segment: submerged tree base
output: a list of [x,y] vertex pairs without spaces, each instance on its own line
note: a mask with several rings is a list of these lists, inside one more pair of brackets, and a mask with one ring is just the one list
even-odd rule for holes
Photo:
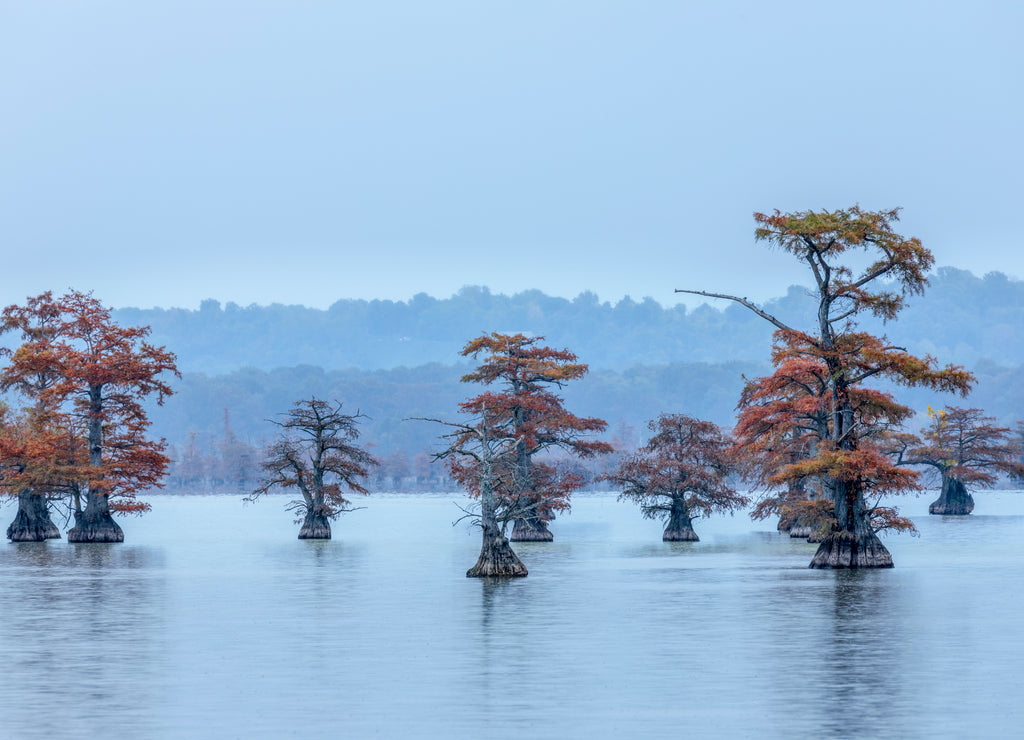
[[499,536],[484,540],[479,558],[475,566],[467,571],[466,577],[524,577],[529,574],[526,568],[512,549],[507,538]]
[[813,502],[807,501],[804,507],[796,513],[788,516],[780,517],[779,526],[779,531],[787,533],[792,539],[804,539],[811,543],[819,543],[823,541],[828,530],[826,522],[821,511],[811,507]]
[[968,515],[973,511],[975,504],[974,499],[959,480],[952,478],[948,478],[944,480],[939,498],[929,505],[929,514],[938,515],[948,515],[957,516]]
[[965,516],[971,514],[974,508],[974,504],[973,500],[969,502],[945,502],[940,499],[932,503],[929,507],[929,514],[935,515],[954,516]]
[[873,532],[860,535],[844,532],[832,532],[824,537],[809,566],[818,569],[892,568],[893,564],[891,555]]
[[666,529],[663,534],[663,541],[668,542],[699,542],[699,537],[693,529],[689,526],[682,526],[684,527],[670,528]]
[[548,529],[546,523],[538,519],[517,519],[514,524],[512,533],[508,539],[513,542],[549,542],[553,541],[553,535]]
[[56,526],[50,521],[43,523],[31,523],[18,516],[8,528],[6,534],[7,538],[14,542],[41,542],[50,539],[60,539],[61,535]]
[[16,542],[40,542],[49,539],[59,539],[61,535],[59,530],[50,518],[49,511],[45,500],[40,494],[19,494],[19,507],[15,518],[6,531],[6,535],[9,540]]
[[124,532],[108,512],[92,516],[84,513],[76,516],[76,524],[67,534],[67,542],[72,543],[119,543],[124,541]]
[[326,516],[309,511],[306,515],[298,535],[298,539],[330,540],[332,535],[329,520]]
[[815,544],[823,542],[827,536],[822,527],[812,527],[805,540],[809,543]]

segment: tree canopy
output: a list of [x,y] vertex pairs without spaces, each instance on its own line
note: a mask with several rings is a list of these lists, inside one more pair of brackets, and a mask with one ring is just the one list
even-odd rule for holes
[[[865,497],[916,490],[916,475],[900,467],[870,440],[883,431],[898,427],[912,412],[890,393],[871,387],[868,381],[886,380],[900,386],[924,386],[938,391],[967,393],[974,377],[956,365],[939,366],[934,358],[916,356],[884,337],[860,329],[858,322],[866,313],[888,321],[896,317],[907,296],[922,293],[934,258],[918,239],[904,237],[893,231],[899,210],[869,212],[855,206],[837,211],[755,214],[755,238],[794,256],[809,269],[814,283],[814,319],[799,329],[742,297],[696,290],[681,291],[730,300],[745,307],[775,327],[772,363],[776,372],[755,382],[746,395],[747,405],[741,409],[739,434],[745,443],[791,448],[798,443],[811,451],[808,456],[780,466],[769,482],[794,484],[807,478],[819,480],[832,504],[833,522],[810,565],[831,568],[892,567],[891,556],[874,533],[879,526],[903,525],[888,512],[868,503]],[[775,443],[757,442],[751,432],[760,425],[773,430]],[[864,252],[866,265],[855,269],[850,252]]]
[[993,417],[986,416],[981,409],[953,407],[936,411],[929,407],[930,425],[922,430],[920,439],[906,434],[901,440],[902,463],[930,467],[941,476],[941,490],[939,499],[930,505],[930,514],[968,515],[975,505],[968,488],[991,488],[996,482],[998,473],[1008,474],[1019,479],[1024,478],[1024,465],[1021,460],[1022,448],[1020,439],[1010,428],[997,426]]
[[121,541],[124,534],[110,516],[111,511],[134,513],[145,511],[150,506],[137,498],[138,492],[161,485],[168,461],[164,453],[166,442],[148,437],[149,419],[144,401],[153,400],[159,406],[172,391],[165,374],[177,375],[175,355],[148,342],[149,327],[122,327],[113,320],[109,310],[89,293],[71,291],[56,300],[50,292],[27,300],[24,306],[11,306],[4,310],[2,329],[19,332],[23,340],[0,375],[0,387],[16,391],[29,402],[25,427],[32,440],[31,464],[21,466],[22,474],[32,471],[32,479],[24,478],[16,484],[50,497],[60,492],[69,497],[76,524],[68,534],[69,541]]
[[[489,390],[461,403],[461,409],[471,413],[481,410],[491,418],[492,429],[507,420],[515,440],[515,454],[507,462],[514,468],[500,478],[499,494],[517,501],[530,500],[529,512],[517,519],[511,540],[534,539],[550,540],[552,536],[545,525],[554,517],[554,512],[567,509],[571,493],[585,483],[581,477],[555,468],[535,458],[541,453],[557,448],[583,458],[610,452],[608,443],[590,438],[606,429],[606,422],[596,417],[578,417],[564,407],[562,398],[550,390],[585,376],[588,366],[577,362],[577,356],[566,349],[559,350],[539,344],[545,338],[495,333],[480,336],[464,345],[462,355],[481,360],[478,368],[462,377],[462,381],[498,386],[498,390]],[[457,464],[452,467],[456,478],[472,486],[478,475]]]
[[730,484],[729,477],[734,471],[735,463],[731,439],[714,424],[682,414],[662,414],[648,425],[653,434],[639,451],[623,459],[605,478],[622,487],[620,498],[631,500],[639,504],[645,517],[665,519],[667,524],[663,540],[695,541],[699,539],[692,527],[692,519],[718,512],[731,512],[746,505],[750,501]]
[[264,475],[248,498],[254,500],[274,489],[298,489],[301,497],[288,506],[304,519],[298,539],[331,539],[330,521],[353,508],[345,495],[349,490],[366,495],[368,491],[360,482],[368,475],[370,467],[378,464],[374,457],[355,443],[359,436],[358,423],[362,414],[345,414],[339,401],[332,403],[314,397],[298,401],[275,424],[281,430],[277,438],[268,449],[261,465]]

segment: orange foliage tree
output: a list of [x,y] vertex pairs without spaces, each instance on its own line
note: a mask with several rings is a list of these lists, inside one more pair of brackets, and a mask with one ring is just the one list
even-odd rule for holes
[[997,426],[994,417],[984,416],[982,409],[972,408],[949,407],[937,412],[929,408],[930,425],[921,432],[922,439],[915,439],[905,453],[904,464],[930,466],[941,475],[941,491],[938,499],[930,504],[928,513],[939,515],[969,515],[974,508],[974,501],[967,487],[986,489],[995,485],[998,473],[1006,473],[1018,479],[1024,478],[1024,467],[1021,463],[1022,444],[1010,428]]
[[59,505],[80,489],[81,481],[77,478],[87,461],[85,439],[79,428],[67,426],[69,419],[60,413],[41,414],[30,408],[12,413],[5,406],[0,416],[0,484],[7,495],[18,495],[18,509],[14,520],[7,529],[7,537],[15,542],[41,541],[60,537],[60,532],[50,515],[50,505]]
[[121,327],[112,320],[109,310],[89,293],[73,291],[61,298],[62,322],[55,348],[61,378],[52,391],[58,398],[71,400],[73,413],[84,426],[88,442],[88,466],[84,468],[82,496],[75,492],[73,499],[74,526],[68,533],[68,542],[123,542],[123,532],[113,519],[111,512],[142,513],[151,507],[137,498],[138,492],[161,484],[169,459],[163,454],[167,443],[147,437],[150,422],[142,404],[151,395],[160,405],[173,392],[162,376],[167,372],[179,377],[174,354],[148,343],[149,327]]
[[[515,502],[512,507],[521,513],[513,525],[511,541],[550,541],[554,537],[547,527],[557,511],[568,509],[571,493],[584,485],[584,479],[579,475],[564,471],[535,458],[544,451],[558,448],[583,458],[611,452],[611,446],[605,442],[588,439],[588,435],[605,431],[607,424],[602,419],[576,416],[565,409],[561,398],[551,390],[586,375],[589,366],[577,362],[577,356],[567,349],[557,350],[540,344],[544,337],[528,337],[522,334],[508,335],[494,332],[480,336],[465,345],[460,354],[482,360],[476,370],[463,376],[461,381],[500,386],[500,390],[485,392],[463,403],[460,408],[469,414],[485,407],[496,429],[499,420],[508,419],[516,441],[514,454],[503,464],[513,467],[507,474],[497,476],[496,495]],[[476,492],[479,474],[471,469],[477,462],[461,463],[452,463],[453,477]]]
[[[0,351],[9,361],[0,373],[0,391],[14,393],[29,404],[21,413],[11,413],[5,407],[0,432],[0,478],[5,493],[18,496],[18,509],[14,520],[8,528],[7,537],[14,541],[40,541],[61,536],[50,515],[50,501],[67,492],[68,464],[74,462],[73,451],[70,459],[63,453],[76,435],[66,414],[61,413],[60,405],[50,392],[59,378],[59,369],[54,361],[52,344],[59,328],[62,311],[50,292],[26,300],[25,306],[13,305],[5,308],[0,319],[0,333],[19,333],[22,344],[13,352],[5,348]],[[84,449],[84,444],[72,444],[70,448]]]
[[679,414],[662,414],[647,425],[654,434],[638,452],[621,460],[615,470],[601,477],[623,487],[620,499],[632,500],[639,504],[645,517],[653,519],[666,519],[663,541],[700,541],[692,526],[692,519],[716,512],[731,512],[746,505],[749,501],[729,484],[728,477],[735,468],[731,440],[714,423]]
[[150,507],[136,497],[139,491],[161,484],[168,460],[163,453],[166,443],[146,437],[149,421],[142,402],[153,394],[160,404],[172,391],[161,375],[166,372],[177,374],[174,355],[147,342],[149,327],[127,328],[115,324],[106,308],[90,294],[72,291],[54,301],[49,293],[29,300],[24,309],[11,306],[4,315],[17,323],[19,313],[30,318],[44,305],[49,312],[46,331],[21,345],[12,355],[3,383],[23,389],[31,387],[33,428],[31,432],[37,442],[48,438],[52,443],[36,449],[47,450],[48,459],[37,457],[35,484],[43,488],[64,490],[69,494],[75,523],[68,533],[68,542],[123,542],[123,532],[112,516],[112,512],[141,513]]
[[[807,538],[810,542],[821,542],[836,525],[834,499],[826,494],[826,482],[814,461],[817,449],[830,444],[832,404],[827,364],[802,357],[788,357],[785,349],[776,345],[773,355],[778,367],[771,376],[748,381],[741,396],[739,418],[734,432],[749,482],[763,491],[751,515],[758,520],[776,513],[791,536]],[[866,513],[873,532],[889,529],[917,533],[912,521],[898,514],[897,508],[879,505],[881,496],[921,490],[916,474],[901,467],[898,459],[904,436],[896,431],[912,412],[908,407],[898,404],[891,394],[857,385],[848,388],[849,403],[857,412],[857,436],[863,491],[874,499]]]
[[[925,386],[939,391],[967,393],[974,377],[956,366],[939,367],[933,358],[915,356],[884,338],[858,329],[857,319],[866,313],[891,321],[902,308],[906,296],[922,293],[934,258],[917,238],[906,238],[893,231],[899,210],[869,212],[856,207],[837,211],[755,214],[755,238],[792,255],[808,267],[813,278],[817,321],[805,329],[797,329],[741,297],[695,290],[678,291],[736,301],[776,327],[773,360],[776,373],[760,382],[765,393],[741,411],[740,426],[754,417],[776,429],[776,442],[781,446],[785,437],[802,436],[797,420],[806,419],[805,405],[826,412],[812,433],[817,443],[808,457],[791,463],[781,459],[771,478],[774,483],[818,479],[831,506],[832,521],[810,565],[817,568],[892,567],[892,557],[875,533],[879,527],[907,525],[890,511],[868,505],[868,497],[916,490],[917,475],[900,467],[871,437],[898,426],[911,412],[888,394],[868,387],[868,381],[883,379],[906,386]],[[794,390],[793,383],[810,371],[821,375],[820,387]],[[846,262],[856,250],[868,253],[867,265],[855,272]],[[805,367],[794,369],[792,363],[805,363]]]
[[748,482],[761,493],[751,514],[753,519],[763,519],[776,514],[779,518],[779,530],[796,537],[816,539],[822,524],[831,519],[831,502],[821,497],[820,480],[779,475],[791,465],[811,457],[819,442],[827,433],[829,411],[821,401],[827,394],[826,369],[822,363],[807,359],[781,361],[773,376],[746,381],[738,406],[741,412],[735,431],[738,456]]

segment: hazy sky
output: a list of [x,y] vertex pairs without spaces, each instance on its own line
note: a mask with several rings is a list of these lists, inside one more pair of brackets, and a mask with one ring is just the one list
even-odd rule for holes
[[110,306],[196,306],[206,296],[239,303],[302,303],[323,308],[342,297],[407,299],[420,291],[444,298],[467,284],[486,284],[497,293],[536,288],[569,298],[589,288],[606,300],[646,296],[672,304],[676,286],[731,291],[758,299],[781,294],[805,275],[790,259],[752,241],[752,211],[904,206],[902,231],[922,238],[941,264],[1024,277],[1024,251],[1017,224],[1024,195],[1024,2],[598,2],[420,2],[214,2],[0,0],[0,241],[4,253],[0,298],[5,304],[45,290],[89,289]]

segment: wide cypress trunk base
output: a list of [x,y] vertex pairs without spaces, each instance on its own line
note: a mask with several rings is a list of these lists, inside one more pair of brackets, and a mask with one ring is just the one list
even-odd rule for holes
[[813,529],[810,525],[795,524],[787,530],[790,537],[795,538],[807,539],[811,537]]
[[690,525],[672,528],[667,528],[663,534],[663,541],[670,542],[699,542],[699,537]]
[[51,519],[45,498],[37,494],[27,493],[20,493],[19,498],[19,506],[14,520],[7,529],[6,535],[9,540],[16,542],[38,542],[50,539],[59,539],[61,535],[59,530]]
[[93,514],[87,511],[76,515],[76,524],[67,534],[67,542],[72,543],[119,543],[124,541],[123,531],[113,519],[109,512],[104,512]]
[[297,538],[299,539],[331,540],[331,530],[329,520],[325,515],[309,510],[306,515]]
[[545,522],[536,518],[531,518],[527,519],[517,519],[514,524],[512,533],[508,540],[514,542],[549,542],[553,541],[553,534],[549,531]]
[[475,566],[468,570],[466,574],[467,577],[525,577],[529,573],[509,544],[509,540],[503,536],[498,535],[493,537],[485,537],[478,560]]
[[968,515],[973,511],[975,504],[973,498],[961,481],[953,478],[948,478],[944,480],[939,498],[929,505],[929,514],[938,515],[950,515],[957,516]]
[[832,532],[824,537],[809,566],[818,569],[890,568],[894,566],[891,555],[873,532],[858,535],[847,532]]
[[663,535],[663,541],[670,542],[698,542],[699,538],[692,526],[692,518],[689,513],[689,509],[684,496],[673,497],[671,511]]

